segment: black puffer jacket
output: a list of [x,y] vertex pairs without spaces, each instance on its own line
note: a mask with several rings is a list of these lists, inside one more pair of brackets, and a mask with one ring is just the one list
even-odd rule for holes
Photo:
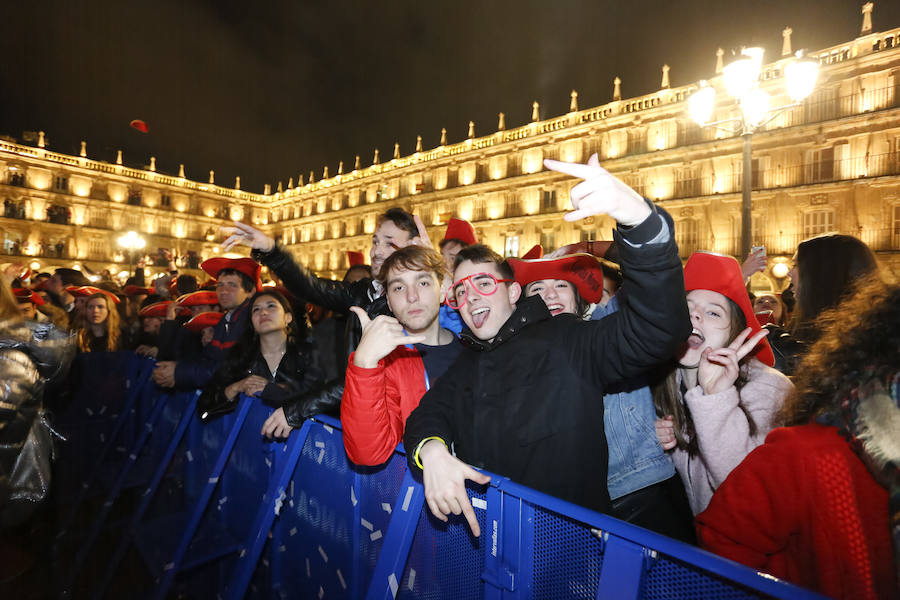
[[10,492],[8,478],[42,403],[45,387],[62,379],[66,375],[75,352],[74,335],[62,331],[47,323],[28,322],[27,324],[3,324],[0,328],[0,508],[5,504]]
[[[340,314],[348,314],[351,306],[358,306],[366,310],[370,318],[390,314],[384,295],[378,295],[374,287],[372,278],[365,278],[349,284],[317,277],[305,267],[297,263],[289,253],[277,244],[270,252],[252,251],[253,258],[270,269],[297,299],[312,303]],[[347,317],[344,337],[345,351],[343,355],[344,363],[338,366],[338,377],[307,395],[292,401],[299,406],[291,407],[287,422],[293,427],[300,427],[305,417],[322,412],[338,413],[344,386],[344,376],[346,368],[346,358],[356,349],[362,334],[359,321],[353,314]]]
[[257,375],[270,381],[259,395],[264,404],[273,408],[284,408],[286,417],[291,414],[302,422],[303,417],[291,412],[299,409],[298,399],[321,387],[324,381],[315,364],[311,346],[290,344],[273,377],[261,352],[257,353],[246,368],[236,369],[231,361],[227,361],[216,373],[199,398],[197,408],[201,420],[207,421],[233,411],[237,407],[238,398],[228,399],[224,391],[229,385],[250,375]]
[[408,418],[404,438],[410,470],[421,472],[413,457],[422,440],[435,436],[454,446],[457,458],[541,491],[602,512],[611,508],[607,487],[608,449],[604,430],[603,397],[606,385],[631,378],[670,358],[691,329],[685,297],[683,273],[674,238],[673,221],[658,207],[668,227],[668,239],[660,243],[648,243],[659,235],[662,226],[655,214],[636,227],[613,233],[620,246],[626,303],[615,313],[599,321],[584,321],[568,314],[552,317],[540,297],[522,298],[512,314],[491,342],[463,334],[464,349],[455,363],[437,380]]

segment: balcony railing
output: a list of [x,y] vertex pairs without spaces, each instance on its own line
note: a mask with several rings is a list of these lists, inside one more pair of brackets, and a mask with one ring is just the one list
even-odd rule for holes
[[[875,252],[891,252],[900,251],[900,226],[850,231],[833,228],[827,231],[813,231],[785,233],[777,232],[754,234],[752,244],[757,245],[765,245],[768,256],[791,256],[801,242],[813,236],[825,233],[839,233],[853,236],[861,240]],[[737,257],[740,251],[740,236],[713,231],[708,234],[679,240],[679,253],[684,259],[695,251],[704,250],[712,251]],[[675,222],[676,236],[679,225]]]

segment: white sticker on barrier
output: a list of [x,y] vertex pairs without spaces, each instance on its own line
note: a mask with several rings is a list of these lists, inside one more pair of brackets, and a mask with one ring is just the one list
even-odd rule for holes
[[86,412],[89,416],[93,416],[93,412],[91,408],[88,407],[84,410],[86,410]]
[[409,590],[413,590],[416,576],[416,572],[414,569],[410,568],[409,576],[407,586]]
[[377,530],[370,534],[370,539],[371,541],[375,541],[381,538],[382,534],[380,530]]
[[389,514],[393,513],[392,512],[392,508],[390,504],[388,503],[382,503],[381,506],[383,510]]
[[267,467],[271,468],[272,467],[272,463],[270,459],[268,458],[266,458],[264,459],[267,466]]
[[324,590],[321,586],[319,587],[318,598],[321,600],[324,596]]
[[164,571],[168,571],[174,569],[174,563],[172,562],[168,563],[164,566]]
[[193,460],[193,456],[191,451],[189,450],[187,450],[186,455],[188,462],[192,462]]
[[306,573],[308,578],[310,578],[311,577],[310,562],[308,558],[305,559],[306,567]]
[[405,495],[404,500],[402,506],[402,511],[407,512],[410,504],[412,495],[414,490],[414,486],[409,486]]
[[229,497],[225,496],[218,500],[219,505],[221,505],[227,502],[228,498]]
[[358,501],[355,495],[355,491],[353,487],[351,486],[350,490],[350,494],[351,502],[353,506],[357,506],[356,505]]
[[278,549],[278,552],[282,553],[286,551],[286,547],[285,545],[281,545]]
[[317,464],[321,464],[325,454],[325,449],[321,447],[317,460]]
[[475,497],[471,497],[471,503],[473,508],[477,508],[485,510],[487,509],[487,501],[483,499]]
[[297,531],[298,531],[296,527],[293,527],[293,528],[289,530],[289,536],[293,536],[296,535]]
[[217,477],[212,477],[208,479],[208,483],[211,484],[215,484],[218,482],[219,478]]
[[325,551],[322,547],[322,545],[318,546],[318,550],[324,561],[326,564],[328,561],[328,557]]
[[361,522],[362,526],[370,531],[370,532],[374,530],[373,524],[365,519],[366,518],[361,518]]
[[347,590],[347,586],[343,576],[340,569],[337,569],[336,572],[341,585],[343,589]]
[[323,428],[330,434],[334,433],[333,432],[333,428],[330,426],[324,423]]
[[316,440],[315,445],[317,448],[323,448],[325,447],[325,443],[321,441],[317,441]]
[[278,516],[283,505],[286,495],[283,489],[279,491],[279,496],[275,499],[274,512],[275,515]]
[[103,405],[98,412],[98,414],[102,415],[106,410],[107,409],[107,405]]
[[242,548],[240,553],[238,557],[242,558],[246,555],[247,551],[246,548]]
[[397,594],[398,588],[398,584],[396,576],[392,573],[388,576],[388,581],[392,595],[395,599]]

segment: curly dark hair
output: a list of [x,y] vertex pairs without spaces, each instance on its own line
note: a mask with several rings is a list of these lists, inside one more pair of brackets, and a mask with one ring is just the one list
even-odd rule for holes
[[786,426],[804,424],[821,415],[833,411],[844,396],[864,379],[871,376],[882,379],[900,367],[900,285],[885,284],[876,273],[858,283],[856,293],[835,308],[822,313],[816,322],[822,334],[797,367],[794,392],[785,402],[779,420]]

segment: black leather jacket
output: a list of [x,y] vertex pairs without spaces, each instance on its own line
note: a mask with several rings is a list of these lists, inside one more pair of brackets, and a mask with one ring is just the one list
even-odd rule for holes
[[[252,251],[253,258],[270,269],[295,297],[341,314],[348,314],[350,306],[359,306],[366,310],[370,318],[383,314],[390,314],[385,297],[381,295],[377,297],[372,278],[364,278],[350,284],[317,277],[297,261],[277,243],[270,252]],[[337,377],[320,388],[294,400],[298,406],[285,410],[288,422],[293,427],[300,427],[306,417],[322,412],[338,412],[343,393],[345,372],[341,371]],[[349,313],[344,338],[346,352],[345,359],[356,349],[362,334],[359,320]]]
[[238,404],[238,396],[229,401],[224,391],[229,385],[250,375],[257,375],[270,381],[258,396],[263,403],[273,408],[284,407],[286,418],[290,414],[301,423],[304,417],[296,413],[303,407],[296,401],[305,395],[322,387],[323,379],[319,371],[314,365],[315,361],[310,348],[290,345],[282,358],[274,375],[270,372],[267,364],[261,352],[257,352],[248,367],[242,370],[236,370],[233,363],[227,362],[219,369],[206,387],[198,400],[197,410],[201,420],[208,421],[233,411]]

